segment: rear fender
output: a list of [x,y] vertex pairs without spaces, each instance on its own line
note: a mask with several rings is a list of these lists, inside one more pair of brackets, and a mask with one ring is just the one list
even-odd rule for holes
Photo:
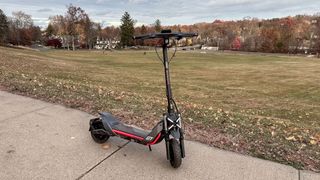
[[[89,131],[96,131],[98,132],[103,131],[109,135],[110,136],[115,136],[115,135],[112,130],[112,129],[108,123],[108,122],[105,118],[101,117],[99,118],[95,118],[90,120],[90,127]],[[98,120],[99,119],[100,119],[104,129],[95,129],[92,124],[93,122]]]
[[111,126],[109,124],[107,119],[103,116],[101,116],[101,118],[103,125],[109,136],[115,136],[116,135],[112,130]]

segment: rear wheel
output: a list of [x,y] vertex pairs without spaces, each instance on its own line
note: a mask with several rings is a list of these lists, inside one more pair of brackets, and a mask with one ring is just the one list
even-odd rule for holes
[[169,142],[170,158],[170,163],[172,167],[176,168],[180,167],[180,166],[182,162],[181,151],[179,143],[176,139],[171,139]]
[[109,135],[105,134],[100,134],[102,133],[97,134],[92,131],[91,130],[91,135],[93,140],[97,143],[102,144],[106,142],[109,138]]
[[94,119],[91,125],[90,131],[92,139],[97,143],[101,144],[106,142],[109,138],[110,137],[106,132],[100,119]]

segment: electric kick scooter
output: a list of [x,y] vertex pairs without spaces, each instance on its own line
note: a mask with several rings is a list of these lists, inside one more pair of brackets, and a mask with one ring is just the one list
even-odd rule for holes
[[159,143],[164,139],[166,147],[166,155],[172,167],[177,168],[181,165],[182,160],[185,156],[184,139],[184,133],[182,127],[182,117],[173,98],[171,89],[169,67],[168,50],[169,40],[170,38],[179,40],[185,37],[194,37],[198,35],[195,33],[191,33],[171,32],[171,30],[165,30],[160,33],[156,33],[133,37],[134,40],[158,39],[162,39],[162,45],[163,57],[162,61],[164,68],[166,88],[167,106],[167,112],[163,114],[163,119],[150,131],[139,129],[123,123],[109,113],[106,112],[100,113],[100,117],[96,118],[90,120],[90,128],[89,130],[94,141],[98,143],[103,143],[107,141],[110,136],[118,136],[125,139],[133,141],[140,144],[149,146],[149,150],[151,151],[151,145]]

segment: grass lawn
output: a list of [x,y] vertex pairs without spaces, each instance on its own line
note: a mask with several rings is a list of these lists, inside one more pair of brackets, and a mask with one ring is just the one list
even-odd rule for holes
[[[173,94],[183,114],[187,138],[209,144],[217,147],[242,153],[291,165],[297,168],[320,171],[320,60],[309,58],[268,55],[213,53],[204,54],[199,52],[179,52],[171,64]],[[141,51],[117,51],[104,53],[96,51],[73,51],[54,50],[39,52],[35,51],[11,49],[0,47],[0,85],[6,90],[69,106],[95,114],[100,111],[109,111],[125,122],[145,128],[150,128],[158,121],[166,107],[164,79],[162,65],[156,59],[155,53],[150,51],[145,54]]]

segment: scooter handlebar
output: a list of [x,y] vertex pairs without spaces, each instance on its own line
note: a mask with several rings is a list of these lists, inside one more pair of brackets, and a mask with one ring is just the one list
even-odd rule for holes
[[199,35],[196,33],[189,33],[175,32],[171,32],[169,33],[155,33],[143,35],[138,36],[134,36],[133,39],[135,40],[142,39],[140,40],[151,39],[160,38],[167,39],[172,38],[181,39],[185,37],[195,37]]

